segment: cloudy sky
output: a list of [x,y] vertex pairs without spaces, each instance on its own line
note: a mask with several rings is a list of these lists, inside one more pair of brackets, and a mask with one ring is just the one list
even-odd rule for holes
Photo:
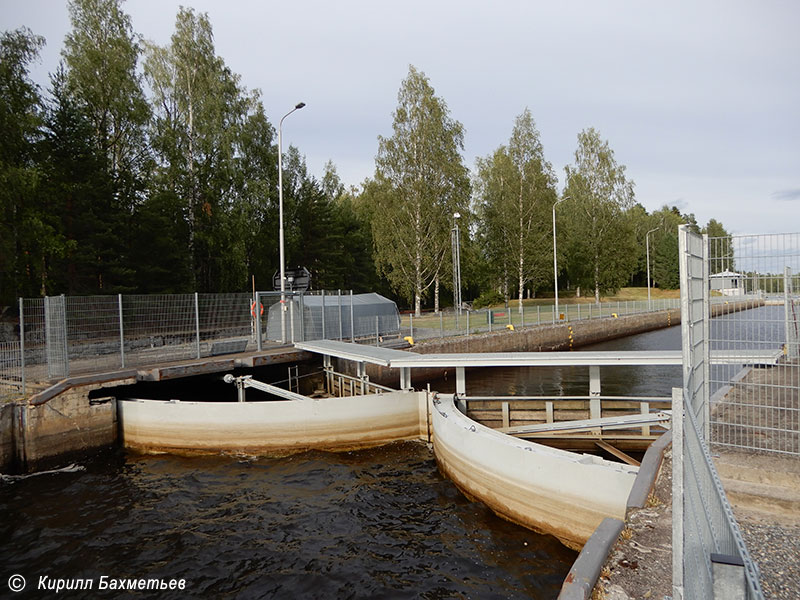
[[[565,165],[571,163],[579,131],[594,126],[610,144],[636,186],[636,198],[651,212],[666,203],[695,214],[700,224],[717,217],[733,234],[800,231],[800,3],[794,0],[653,2],[608,0],[540,1],[350,1],[272,2],[261,0],[130,0],[123,5],[139,35],[162,45],[169,41],[179,3],[208,13],[215,32],[216,51],[249,89],[260,88],[269,118],[274,124],[300,100],[308,106],[284,121],[284,144],[295,144],[305,156],[311,172],[320,177],[326,160],[333,160],[345,184],[357,185],[373,174],[378,135],[389,136],[399,87],[411,64],[423,72],[465,130],[465,162],[469,168],[508,139],[515,117],[528,106],[541,133],[544,149],[563,186]],[[48,40],[33,78],[44,87],[57,64],[69,24],[66,2],[51,0],[0,0],[0,27],[5,30],[25,25]]]

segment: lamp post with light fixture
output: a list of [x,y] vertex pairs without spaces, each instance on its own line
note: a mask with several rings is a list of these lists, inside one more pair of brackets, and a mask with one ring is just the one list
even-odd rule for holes
[[297,110],[301,109],[305,106],[305,102],[299,102],[295,107],[281,118],[279,123],[278,138],[279,194],[279,236],[280,284],[281,298],[280,302],[281,306],[281,343],[286,344],[286,326],[285,271],[284,244],[283,194],[282,179],[282,124],[285,118]]
[[554,275],[555,309],[555,316],[559,315],[558,287],[557,268],[557,258],[556,235],[556,214],[555,209],[557,204],[571,197],[569,196],[564,196],[553,204],[552,212],[553,232],[553,247],[554,269]]
[[453,257],[453,283],[454,307],[458,316],[460,316],[462,309],[461,286],[460,263],[460,247],[459,230],[457,220],[461,216],[459,212],[453,213],[453,227],[451,231],[451,237]]

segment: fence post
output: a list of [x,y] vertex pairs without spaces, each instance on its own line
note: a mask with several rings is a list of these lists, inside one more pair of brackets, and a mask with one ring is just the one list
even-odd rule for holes
[[444,337],[443,334],[443,311],[440,310],[439,312],[440,320],[440,338]]
[[304,292],[300,292],[299,300],[300,318],[301,331],[300,332],[300,341],[305,343],[305,322],[304,299]]
[[541,318],[540,311],[540,307],[541,306],[537,305],[537,325],[540,325],[541,323],[540,316]]
[[678,600],[683,600],[684,583],[683,568],[684,539],[683,466],[684,441],[683,443],[684,405],[681,388],[672,388],[672,417],[671,421],[672,439],[672,465],[673,469],[672,478],[672,511],[673,515],[672,546],[672,577],[673,599]]
[[322,315],[322,321],[321,319],[322,327],[322,332],[321,339],[326,339],[325,328],[325,290],[322,290],[321,293]]
[[413,313],[411,313],[410,315],[409,313],[410,323],[410,336],[413,340],[414,335],[413,328]]
[[287,294],[289,301],[289,309],[290,331],[290,340],[293,345],[295,342],[294,319],[294,292],[289,293],[291,294]]
[[790,318],[792,311],[793,302],[792,273],[790,266],[785,266],[784,271],[784,280],[783,284],[784,290],[784,318],[785,340],[785,356],[788,358],[796,358],[797,352],[797,343],[794,339]]
[[200,334],[199,311],[199,295],[196,291],[194,295],[195,303],[195,314],[196,336],[196,350],[197,358],[200,359]]
[[339,338],[340,342],[343,338],[342,310],[341,297],[341,288],[338,291],[338,305],[339,327]]
[[255,314],[256,328],[257,351],[262,351],[262,342],[261,319],[261,308],[260,293],[256,292],[254,298],[253,308],[252,310]]
[[380,346],[379,323],[379,316],[377,315],[375,316],[376,330],[376,346]]
[[121,364],[121,368],[125,368],[124,338],[123,317],[123,311],[122,294],[118,294],[118,301],[119,323],[120,345]]
[[492,332],[493,322],[492,324],[493,318],[493,309],[489,308],[487,308],[487,318],[489,325],[489,332],[491,333]]
[[351,331],[351,342],[355,343],[354,330],[354,315],[353,296],[353,292],[351,288],[350,293],[350,309]]
[[467,319],[466,322],[466,334],[470,336],[470,312],[468,309],[466,312]]
[[24,305],[23,298],[19,297],[19,315],[20,337],[20,354],[21,376],[22,391],[23,397],[26,395],[25,362],[25,349],[24,345],[25,341],[24,316]]

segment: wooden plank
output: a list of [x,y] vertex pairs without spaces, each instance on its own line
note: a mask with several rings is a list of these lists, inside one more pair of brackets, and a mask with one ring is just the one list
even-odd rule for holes
[[508,428],[510,425],[509,402],[502,402],[502,422],[504,428]]
[[601,440],[595,442],[597,446],[615,456],[624,462],[631,465],[636,466],[641,466],[641,463],[629,455],[616,448],[610,444]]

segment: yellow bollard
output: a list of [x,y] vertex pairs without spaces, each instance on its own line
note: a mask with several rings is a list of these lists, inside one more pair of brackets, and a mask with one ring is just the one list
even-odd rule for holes
[[404,339],[407,342],[412,346],[414,345],[414,341],[413,337],[409,336],[405,336]]

